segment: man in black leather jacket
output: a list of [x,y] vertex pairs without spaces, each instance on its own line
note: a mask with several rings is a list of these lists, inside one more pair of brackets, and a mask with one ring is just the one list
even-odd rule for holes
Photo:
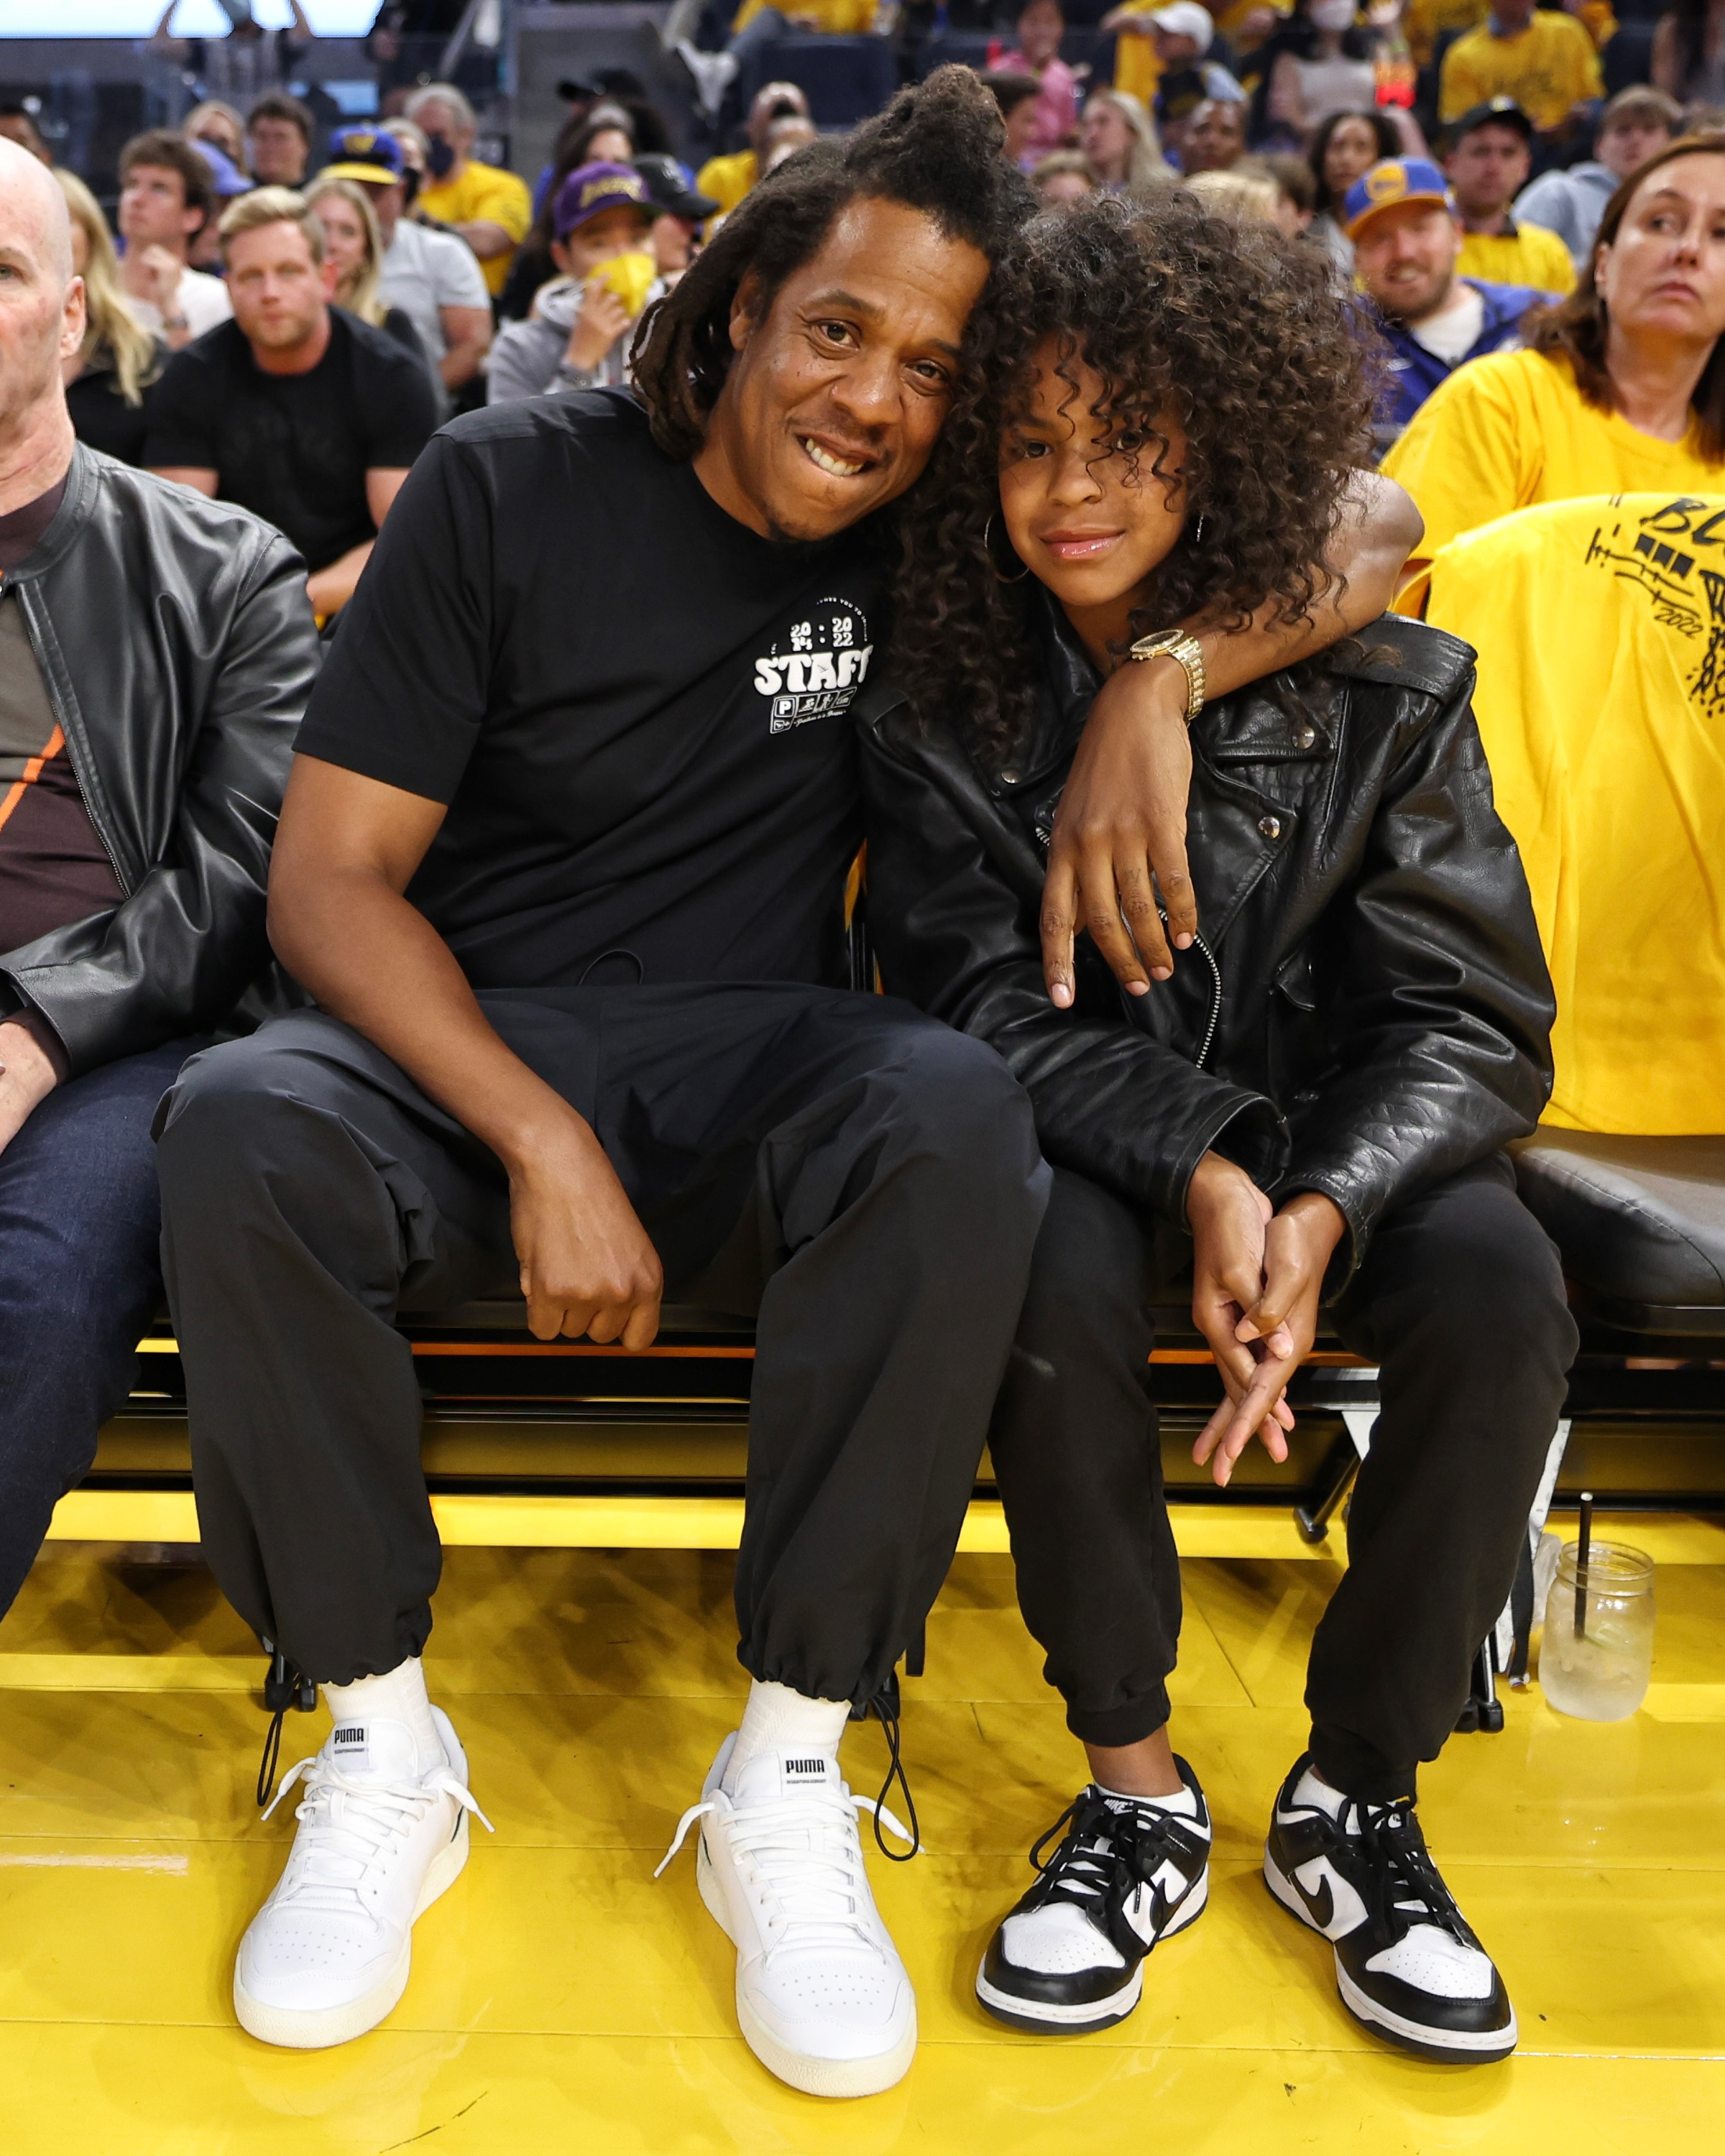
[[[1386,617],[1303,685],[1282,678],[1206,706],[1194,724],[1189,847],[1203,937],[1147,998],[1125,998],[1086,946],[1074,1009],[1057,1012],[1045,996],[1037,927],[1048,833],[1097,675],[1052,602],[1037,625],[1045,660],[1039,712],[1004,770],[988,772],[945,726],[922,726],[888,683],[861,703],[870,829],[868,920],[886,989],[992,1043],[1029,1094],[1055,1185],[990,1444],[1011,1533],[1022,1607],[1103,1792],[1134,1786],[1105,1769],[1166,1728],[1180,1587],[1145,1383],[1153,1332],[1146,1286],[1169,1286],[1214,1172],[1286,1216],[1316,1196],[1343,1224],[1322,1287],[1342,1341],[1381,1367],[1382,1409],[1350,1509],[1348,1568],[1317,1630],[1310,1664],[1311,1747],[1278,1797],[1266,1866],[1272,1892],[1335,1943],[1343,2000],[1375,2030],[1432,2057],[1497,2058],[1516,2041],[1503,1986],[1432,1868],[1412,1815],[1418,1762],[1435,1758],[1466,1697],[1473,1657],[1505,1601],[1576,1347],[1555,1251],[1518,1200],[1502,1147],[1534,1127],[1549,1091],[1552,995],[1518,856],[1497,814],[1470,706],[1472,652],[1435,630]],[[1127,2011],[1083,2004],[1126,1981],[1120,1961],[1085,1979],[1004,1976],[999,1932],[978,1980],[989,2009],[1026,2026],[1097,2027]],[[1199,1449],[1204,1458],[1230,1419],[1216,1480],[1258,1427],[1280,1448],[1271,1404],[1310,1338],[1277,1342],[1273,1224],[1257,1352]],[[1199,1278],[1194,1306],[1224,1368],[1259,1291]],[[1168,1854],[1197,1881],[1204,1848],[1151,1849],[1145,1881]]]
[[316,644],[298,560],[280,536],[244,511],[203,499],[78,446],[66,411],[59,366],[84,334],[83,285],[72,274],[65,203],[49,173],[13,145],[0,146],[0,1614],[8,1607],[39,1546],[56,1500],[89,1466],[99,1426],[131,1390],[136,1339],[162,1299],[151,1113],[187,1053],[211,1033],[270,963],[263,917],[268,858],[295,726],[316,671]]

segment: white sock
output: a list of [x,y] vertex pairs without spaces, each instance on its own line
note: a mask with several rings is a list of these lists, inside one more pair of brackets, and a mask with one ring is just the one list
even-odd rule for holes
[[1172,1794],[1154,1796],[1116,1791],[1099,1783],[1095,1785],[1101,1795],[1111,1804],[1147,1805],[1178,1815],[1196,1818],[1198,1810],[1197,1798],[1191,1789],[1183,1785],[1179,1791]]
[[809,1697],[780,1684],[753,1681],[721,1786],[732,1792],[739,1770],[754,1758],[769,1751],[813,1753],[836,1760],[839,1743],[850,1715],[850,1704]]
[[1320,1808],[1333,1819],[1338,1817],[1346,1799],[1343,1793],[1336,1790],[1322,1781],[1313,1768],[1307,1768],[1294,1790],[1292,1802],[1298,1805]]
[[359,1722],[377,1718],[394,1721],[405,1726],[414,1737],[421,1772],[439,1763],[444,1757],[441,1741],[432,1717],[422,1661],[418,1656],[410,1656],[385,1675],[361,1678],[344,1686],[325,1684],[321,1689],[336,1724]]

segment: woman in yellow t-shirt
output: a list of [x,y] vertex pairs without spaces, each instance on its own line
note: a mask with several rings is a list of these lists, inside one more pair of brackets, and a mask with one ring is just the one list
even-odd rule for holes
[[1725,482],[1725,144],[1691,139],[1673,143],[1620,187],[1604,213],[1589,266],[1569,300],[1528,318],[1528,350],[1493,355],[1458,368],[1423,406],[1384,460],[1384,470],[1409,490],[1425,521],[1425,536],[1409,569],[1416,572],[1450,539],[1532,503],[1634,491],[1720,491]]

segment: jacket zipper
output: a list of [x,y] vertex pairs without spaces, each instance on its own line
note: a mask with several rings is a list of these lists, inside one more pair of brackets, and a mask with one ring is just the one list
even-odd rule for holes
[[[79,731],[69,726],[53,669],[46,662],[25,587],[19,587],[18,593],[32,654],[64,743],[67,757],[77,782],[85,809],[105,850],[122,893],[129,899],[137,887],[122,863],[99,803],[100,788],[92,788],[80,763]],[[3,596],[6,581],[0,578],[0,596]]]
[[[1194,947],[1201,953],[1209,969],[1212,983],[1209,1012],[1201,1044],[1194,1060],[1194,1067],[1201,1070],[1204,1068],[1214,1041],[1219,1025],[1223,994],[1223,983],[1219,964],[1204,937],[1199,934],[1194,937]],[[1165,927],[1168,918],[1166,910],[1158,905],[1158,915]]]

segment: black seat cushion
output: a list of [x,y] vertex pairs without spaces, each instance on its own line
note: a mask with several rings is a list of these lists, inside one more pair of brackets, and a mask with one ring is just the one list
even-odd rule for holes
[[[1521,1195],[1558,1245],[1571,1281],[1621,1308],[1609,1313],[1620,1322],[1664,1330],[1710,1332],[1725,1327],[1725,1136],[1655,1137],[1602,1135],[1544,1128],[1512,1148]],[[1673,1322],[1661,1326],[1657,1314],[1667,1313]]]

